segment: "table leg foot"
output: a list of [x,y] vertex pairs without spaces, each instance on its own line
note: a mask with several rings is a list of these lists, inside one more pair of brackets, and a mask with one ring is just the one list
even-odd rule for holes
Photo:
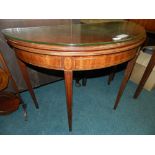
[[28,88],[30,94],[34,102],[36,108],[38,109],[39,107],[38,103],[36,99],[35,94],[32,87],[28,73],[26,66],[22,61],[18,59],[18,63],[21,71],[26,84]]
[[67,105],[68,119],[69,131],[72,131],[72,86],[73,76],[73,72],[71,71],[64,71],[65,82],[66,92],[66,101]]

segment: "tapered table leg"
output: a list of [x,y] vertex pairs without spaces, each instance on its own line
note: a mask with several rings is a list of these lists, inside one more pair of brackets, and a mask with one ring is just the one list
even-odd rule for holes
[[149,77],[149,76],[153,69],[155,65],[155,51],[154,51],[148,64],[142,78],[140,81],[140,82],[137,88],[133,97],[136,98],[138,97],[142,90],[146,82]]
[[125,74],[120,87],[119,90],[115,103],[114,108],[115,110],[117,108],[118,104],[123,93],[127,83],[130,77],[132,71],[137,58],[136,56],[135,58],[129,61],[127,65],[127,67],[125,71]]
[[67,107],[68,117],[69,131],[72,131],[72,86],[73,76],[73,72],[71,71],[64,71],[65,80],[66,94],[66,99]]
[[108,80],[108,84],[109,86],[111,82],[114,78],[115,74],[116,66],[113,66],[111,69]]
[[26,66],[22,61],[18,59],[18,63],[21,71],[26,84],[28,88],[30,94],[34,102],[36,108],[38,109],[39,107],[38,103],[36,99],[35,94],[32,87],[28,73]]

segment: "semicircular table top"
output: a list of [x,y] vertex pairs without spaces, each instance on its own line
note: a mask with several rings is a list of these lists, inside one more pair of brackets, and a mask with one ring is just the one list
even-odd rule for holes
[[11,39],[30,43],[39,44],[51,45],[68,46],[90,46],[99,45],[114,44],[118,43],[125,42],[137,39],[145,35],[145,33],[144,28],[139,25],[134,23],[135,22],[122,21],[120,21],[115,22],[107,22],[91,24],[71,24],[52,26],[29,27],[23,28],[10,28],[2,30],[2,32],[5,36],[6,37]]

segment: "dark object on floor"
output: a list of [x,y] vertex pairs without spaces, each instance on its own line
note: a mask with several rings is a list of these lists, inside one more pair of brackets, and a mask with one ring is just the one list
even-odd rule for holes
[[[75,85],[76,87],[80,87],[81,85],[80,80],[82,80],[81,83],[82,81],[82,86],[86,86],[87,82],[87,72],[80,72],[79,71],[78,76],[75,80],[76,81]],[[110,85],[110,84],[113,80],[115,76],[115,74],[118,68],[117,64],[116,66],[113,66],[109,68],[110,70],[110,72],[108,72],[109,76],[108,77],[108,85]]]
[[[23,106],[25,120],[27,120],[27,116],[26,107],[20,96],[19,91],[15,82],[11,74],[3,57],[1,53],[0,54],[0,61],[2,68],[0,66],[0,115],[3,115],[11,113],[17,110],[20,104],[22,104],[22,108]],[[7,92],[3,91],[6,87],[7,88],[9,81],[13,82],[12,83],[12,85],[16,93],[17,94],[15,94],[11,92]]]
[[82,80],[82,86],[86,86],[87,80],[86,76],[86,72],[78,72],[78,77],[76,77],[75,81],[76,81],[75,85],[76,87],[80,87],[81,85],[80,80]]

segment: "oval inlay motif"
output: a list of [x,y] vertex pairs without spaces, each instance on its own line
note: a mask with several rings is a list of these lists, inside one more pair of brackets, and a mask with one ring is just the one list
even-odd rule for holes
[[66,70],[72,69],[72,58],[68,57],[65,57],[64,60],[64,69],[68,69]]

